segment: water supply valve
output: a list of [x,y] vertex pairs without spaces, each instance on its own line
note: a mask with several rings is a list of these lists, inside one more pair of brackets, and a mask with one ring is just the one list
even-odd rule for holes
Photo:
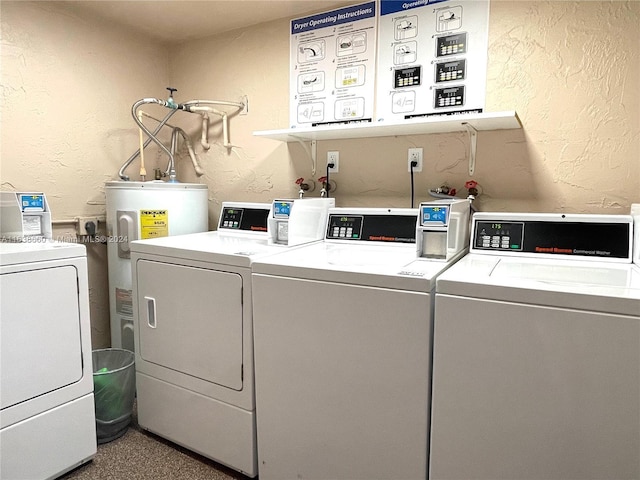
[[465,188],[467,188],[469,195],[474,197],[478,196],[479,193],[477,187],[478,187],[478,183],[474,180],[470,180],[465,183]]
[[167,106],[171,108],[176,109],[178,108],[178,106],[175,102],[173,96],[173,92],[177,92],[177,89],[170,87],[166,87],[167,90],[169,90],[169,96],[167,100]]
[[315,182],[311,179],[305,181],[304,177],[299,177],[295,182],[299,189],[298,194],[301,199],[305,193],[309,193],[315,191]]

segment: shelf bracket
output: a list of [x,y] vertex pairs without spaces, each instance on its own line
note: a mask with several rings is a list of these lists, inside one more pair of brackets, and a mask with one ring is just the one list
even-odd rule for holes
[[467,122],[463,122],[462,125],[466,127],[469,138],[469,165],[468,169],[469,173],[469,176],[473,176],[475,171],[476,156],[477,138],[478,131],[471,125]]
[[295,136],[292,136],[303,148],[311,161],[311,174],[313,178],[316,174],[317,158],[317,140],[311,140],[309,148],[303,139]]

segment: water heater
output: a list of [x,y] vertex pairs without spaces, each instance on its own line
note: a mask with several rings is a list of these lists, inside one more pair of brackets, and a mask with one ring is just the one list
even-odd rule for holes
[[134,351],[133,324],[132,278],[130,260],[130,241],[208,231],[208,190],[206,185],[157,181],[145,182],[121,181],[110,181],[105,184],[108,266],[110,311],[111,343],[112,347]]

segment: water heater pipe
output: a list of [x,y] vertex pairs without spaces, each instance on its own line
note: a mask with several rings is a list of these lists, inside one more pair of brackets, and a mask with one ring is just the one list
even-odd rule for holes
[[201,143],[202,147],[206,150],[209,150],[211,146],[208,141],[209,118],[208,114],[203,112],[202,117],[202,124]]
[[[139,172],[141,181],[146,181],[146,170],[144,162],[144,138],[142,129],[139,129],[139,136],[140,148],[139,152],[140,158],[140,168]],[[141,109],[138,113],[138,118],[141,123],[142,121],[143,112]]]
[[[118,173],[119,178],[124,181],[128,181],[131,179],[124,172],[140,153],[140,150],[136,150],[129,158],[121,167]],[[178,110],[173,110],[169,111],[153,132],[154,137],[159,132],[166,123]],[[152,141],[152,137],[148,137],[144,142],[143,147],[146,147]],[[144,115],[148,116],[145,112]]]

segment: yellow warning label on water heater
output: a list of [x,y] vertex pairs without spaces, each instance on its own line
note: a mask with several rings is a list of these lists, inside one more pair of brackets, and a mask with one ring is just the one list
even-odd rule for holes
[[168,221],[168,210],[140,210],[140,218],[141,238],[146,239],[164,237],[169,236]]

